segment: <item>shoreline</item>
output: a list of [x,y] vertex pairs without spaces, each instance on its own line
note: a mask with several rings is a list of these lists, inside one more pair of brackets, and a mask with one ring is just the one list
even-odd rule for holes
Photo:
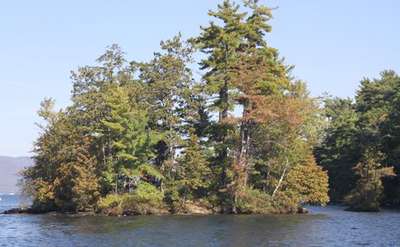
[[13,208],[0,212],[0,215],[19,215],[23,214],[32,215],[42,215],[49,214],[62,215],[85,216],[101,216],[114,217],[137,216],[151,215],[160,216],[170,215],[183,216],[198,216],[221,215],[289,215],[308,214],[309,210],[304,207],[299,207],[296,213],[291,212],[285,213],[268,213],[264,214],[254,213],[246,214],[248,213],[232,213],[216,212],[198,213],[200,212],[192,213],[194,212],[188,213],[176,213],[168,212],[148,214],[135,214],[125,213],[116,215],[92,212],[72,212],[50,211],[45,212],[36,210],[29,208],[25,208],[19,207],[21,208]]

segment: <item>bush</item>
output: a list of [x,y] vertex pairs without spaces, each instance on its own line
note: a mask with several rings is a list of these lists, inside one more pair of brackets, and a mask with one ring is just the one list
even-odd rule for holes
[[275,211],[271,204],[271,197],[267,194],[266,193],[256,189],[251,188],[247,188],[242,191],[238,197],[236,204],[236,207],[239,213],[248,214],[254,213],[257,214],[267,214],[272,213]]
[[124,214],[130,215],[155,214],[162,214],[167,212],[163,203],[164,193],[159,190],[154,186],[148,183],[143,182],[139,184],[139,185],[132,195],[127,196],[122,203],[122,207],[124,210]]
[[284,192],[278,192],[276,193],[272,204],[275,211],[275,213],[283,214],[292,213],[297,213],[299,209],[300,205],[298,194],[290,191],[286,191]]
[[165,207],[163,202],[164,194],[160,191],[154,186],[145,182],[141,182],[138,186],[134,192],[129,194],[128,193],[122,194],[110,194],[105,197],[100,199],[98,205],[98,211],[108,215],[131,215],[154,214],[163,214],[168,212]]
[[165,201],[172,213],[178,213],[182,211],[183,209],[184,200],[181,196],[179,192],[179,186],[178,186],[175,184],[169,184],[171,185],[167,185],[167,188],[165,194]]
[[[23,190],[28,193],[25,195],[32,196],[33,196],[34,199],[32,205],[32,209],[36,212],[46,212],[53,211],[57,209],[57,207],[55,203],[55,199],[54,194],[50,185],[42,180],[39,180],[34,183],[30,183],[27,181],[23,181],[25,182]],[[28,186],[32,186],[29,189],[32,191],[27,192]]]
[[145,182],[141,182],[136,189],[133,194],[139,199],[137,200],[146,201],[150,201],[156,203],[162,203],[162,201],[164,197],[164,193],[162,192],[153,185]]
[[354,189],[344,198],[345,204],[349,206],[348,210],[355,211],[373,211],[371,212],[379,211],[380,206],[380,202],[382,195],[383,191],[383,187],[380,180],[376,180],[368,183],[367,182],[359,181],[355,189]]
[[117,194],[110,194],[100,199],[97,206],[98,211],[108,215],[122,215],[123,213],[122,203],[127,195],[125,194],[121,195]]

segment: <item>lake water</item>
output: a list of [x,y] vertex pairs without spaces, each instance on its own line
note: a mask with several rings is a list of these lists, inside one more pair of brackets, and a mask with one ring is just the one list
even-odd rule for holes
[[[166,246],[170,247],[177,246],[187,247],[194,246],[225,246],[229,247],[262,246],[400,246],[400,212],[387,210],[379,213],[362,213],[346,212],[340,207],[329,206],[325,208],[317,207],[309,207],[311,213],[307,215],[252,216],[238,215],[192,216],[148,216],[124,217],[78,216],[42,215],[0,215],[0,246],[120,246]],[[0,211],[17,206],[20,199],[16,196],[3,196],[0,205]]]

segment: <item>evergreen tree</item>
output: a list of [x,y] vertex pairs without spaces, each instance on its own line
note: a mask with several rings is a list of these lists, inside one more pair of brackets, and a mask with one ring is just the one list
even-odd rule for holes
[[195,198],[199,198],[207,196],[207,193],[212,180],[211,171],[208,162],[206,158],[206,151],[201,147],[198,137],[194,133],[190,133],[189,138],[187,141],[187,146],[184,151],[180,158],[180,163],[177,180],[182,192],[184,198],[190,199],[194,197]]
[[349,206],[350,210],[363,211],[378,211],[380,206],[381,200],[383,193],[383,187],[381,179],[385,176],[390,176],[394,175],[392,167],[382,167],[380,162],[383,158],[382,156],[383,154],[371,149],[365,152],[363,157],[361,161],[354,169],[359,178],[354,189],[345,197],[345,201]]
[[107,152],[111,154],[106,162],[107,168],[104,175],[110,185],[113,185],[115,193],[126,190],[120,180],[126,181],[132,179],[131,171],[143,165],[149,165],[154,155],[153,147],[157,141],[158,137],[157,133],[148,129],[146,111],[134,105],[130,104],[127,91],[118,86],[110,86],[104,93],[105,99],[104,103],[108,112],[107,116],[101,120],[102,126],[100,132],[101,136],[105,136],[109,144]]
[[95,173],[96,158],[90,154],[89,150],[90,146],[90,138],[86,137],[81,140],[77,139],[78,143],[70,147],[65,148],[68,153],[64,154],[70,156],[65,160],[69,160],[59,166],[57,170],[57,177],[54,182],[54,187],[55,203],[58,208],[69,211],[89,211],[93,210],[100,196],[98,178]]
[[315,150],[318,163],[328,171],[330,188],[329,194],[332,201],[337,202],[343,201],[344,197],[355,185],[355,176],[353,169],[360,157],[359,153],[361,152],[358,140],[357,142],[359,130],[357,126],[358,119],[358,115],[355,110],[355,105],[351,99],[329,98],[325,98],[325,115],[329,121],[326,129],[325,130],[326,133],[322,142]]
[[163,133],[163,137],[157,145],[158,156],[156,161],[160,168],[166,176],[172,177],[177,164],[176,162],[177,152],[182,145],[182,138],[184,121],[187,117],[185,108],[188,107],[187,97],[193,86],[193,82],[191,70],[187,67],[189,62],[191,62],[191,57],[193,50],[191,46],[183,41],[180,34],[171,39],[161,43],[162,52],[155,53],[153,58],[150,62],[144,63],[133,63],[138,68],[140,73],[139,78],[146,87],[147,91],[146,94],[149,107],[149,123],[151,128]]
[[[230,153],[229,150],[234,150],[232,135],[235,135],[234,124],[230,121],[229,112],[235,109],[235,100],[237,96],[238,85],[234,83],[234,79],[238,72],[236,67],[240,59],[250,54],[257,48],[267,46],[263,36],[271,29],[267,22],[271,17],[271,13],[269,9],[263,6],[259,6],[256,1],[246,1],[245,6],[251,11],[250,15],[240,11],[240,6],[227,0],[218,6],[217,11],[210,11],[209,15],[217,19],[217,22],[211,22],[209,26],[202,28],[202,33],[193,41],[207,57],[200,62],[201,68],[206,72],[203,78],[206,82],[205,90],[212,97],[216,96],[211,105],[211,110],[218,112],[218,122],[214,128],[212,139],[215,143],[216,155],[214,163],[215,170],[220,176],[219,183],[220,191],[224,191],[234,178],[232,172],[232,164],[235,162],[240,166],[245,167],[245,158],[240,155],[245,153],[244,148],[249,145],[244,143],[238,155]],[[247,132],[246,127],[242,127],[242,141],[247,142]],[[247,112],[247,102],[243,102],[245,107],[244,112]],[[239,161],[234,161],[235,156],[239,156]]]

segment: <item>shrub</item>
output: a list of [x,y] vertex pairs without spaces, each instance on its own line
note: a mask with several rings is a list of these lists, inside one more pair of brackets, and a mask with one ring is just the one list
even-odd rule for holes
[[154,186],[145,182],[141,182],[138,186],[134,192],[129,194],[128,193],[122,194],[111,194],[99,200],[98,207],[98,211],[108,215],[131,215],[154,214],[161,214],[168,213],[163,202],[164,193],[160,191]]
[[291,213],[297,213],[299,208],[300,204],[299,198],[297,193],[294,193],[290,191],[287,191],[283,192],[277,192],[274,197],[273,200],[272,204],[275,211],[274,213],[284,214]]
[[291,169],[287,176],[286,180],[284,184],[284,191],[288,198],[294,202],[289,202],[288,207],[296,203],[325,205],[329,202],[328,191],[328,179],[327,172],[322,170],[322,168],[317,165],[313,156],[309,155],[302,163],[295,166]]
[[274,212],[274,210],[271,204],[271,197],[267,194],[266,193],[256,189],[250,188],[245,188],[239,195],[236,203],[236,207],[239,213],[248,214],[254,213],[257,214],[266,214]]
[[100,199],[97,206],[98,211],[108,215],[122,215],[123,213],[122,203],[127,195],[125,194],[121,195],[117,194],[110,194]]
[[182,211],[183,209],[184,200],[181,196],[179,192],[179,186],[178,186],[175,184],[168,184],[167,187],[165,194],[165,201],[172,213],[178,213]]

